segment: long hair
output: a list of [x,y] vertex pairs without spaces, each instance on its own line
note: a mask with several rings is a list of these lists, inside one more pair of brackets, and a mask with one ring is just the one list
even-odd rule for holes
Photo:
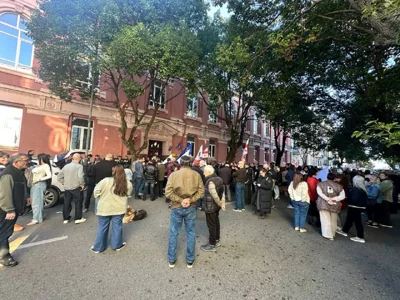
[[338,182],[343,188],[346,191],[346,193],[349,187],[349,182],[347,176],[346,176],[343,174],[337,174],[336,177],[339,181]]
[[[37,157],[38,163],[40,164],[42,160],[43,163],[48,165],[50,169],[51,174],[52,173],[52,169],[50,161],[50,156],[48,154],[44,153],[39,153]],[[52,182],[52,178],[48,179],[47,178],[46,183],[48,188],[50,187]]]
[[124,169],[122,165],[116,165],[113,169],[113,174],[114,182],[113,187],[114,185],[114,194],[115,194],[122,197],[127,196],[128,191],[126,175]]
[[362,189],[362,191],[363,189],[366,193],[365,180],[362,176],[358,175],[356,175],[353,179],[353,187]]
[[296,189],[303,180],[303,175],[301,174],[296,173],[293,180],[293,188]]

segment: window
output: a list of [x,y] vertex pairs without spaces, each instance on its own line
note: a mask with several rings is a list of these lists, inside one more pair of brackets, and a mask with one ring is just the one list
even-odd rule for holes
[[93,121],[91,121],[91,126],[89,140],[89,149],[88,149],[86,145],[88,130],[88,120],[84,119],[74,118],[73,122],[72,120],[71,137],[70,150],[83,150],[81,151],[88,150],[92,150],[93,128]]
[[264,160],[265,162],[269,162],[269,157],[270,153],[268,148],[265,148],[264,151]]
[[186,114],[188,117],[197,118],[198,116],[198,101],[197,97],[193,97],[193,98],[190,99],[189,97],[187,100],[187,105]]
[[213,111],[209,111],[209,118],[208,122],[211,123],[215,123],[213,124],[217,123],[217,113]]
[[258,132],[258,121],[256,117],[254,115],[253,124],[253,134],[257,134]]
[[187,138],[187,142],[188,146],[190,144],[192,145],[192,149],[190,155],[193,156],[194,156],[195,146],[195,138],[191,136],[188,136]]
[[8,147],[13,148],[19,147],[22,118],[23,112],[22,108],[11,107],[7,106],[0,105],[0,112],[1,110],[0,119],[0,145],[4,147]]
[[215,142],[216,141],[210,140],[209,151],[209,157],[214,158],[215,158],[216,151],[216,147]]
[[264,125],[264,134],[266,137],[270,136],[269,126],[268,122],[265,122]]
[[237,112],[236,108],[236,104],[235,104],[233,99],[230,100],[227,106],[227,108],[228,112],[231,118],[234,119],[235,117]]
[[26,20],[18,15],[7,13],[0,15],[0,64],[9,66],[14,68],[21,69],[30,70],[32,66],[33,56],[33,46],[32,39],[26,35],[27,32],[24,23]]
[[160,109],[165,109],[165,90],[163,84],[159,83],[154,83],[153,86],[153,99],[150,99],[149,105],[155,107],[154,102],[158,103]]

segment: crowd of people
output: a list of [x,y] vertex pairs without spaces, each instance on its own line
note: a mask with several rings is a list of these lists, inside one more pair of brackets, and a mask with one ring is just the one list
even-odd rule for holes
[[[169,267],[173,268],[176,262],[177,238],[184,222],[187,239],[187,267],[192,268],[195,258],[196,239],[195,224],[198,209],[205,213],[209,234],[208,242],[200,247],[201,251],[214,252],[221,246],[220,210],[226,210],[226,203],[234,203],[233,211],[240,213],[247,209],[260,219],[267,219],[275,207],[275,203],[284,192],[289,198],[287,208],[294,209],[293,229],[302,233],[307,232],[306,224],[321,228],[322,237],[333,241],[336,235],[348,236],[350,228],[355,225],[357,234],[351,241],[365,243],[362,213],[367,216],[366,226],[373,228],[392,228],[391,212],[396,211],[397,199],[400,188],[398,175],[381,172],[378,177],[367,171],[346,170],[340,173],[335,169],[329,171],[310,166],[296,168],[290,164],[280,168],[273,163],[261,165],[241,161],[237,163],[226,163],[213,160],[194,160],[187,156],[169,158],[163,162],[159,157],[138,158],[135,162],[108,154],[102,159],[99,155],[83,157],[78,152],[64,158],[62,169],[58,175],[58,180],[64,187],[63,224],[71,222],[72,203],[75,204],[74,219],[75,225],[86,222],[84,216],[92,207],[98,218],[98,229],[94,244],[90,249],[94,254],[107,250],[108,233],[111,224],[111,249],[121,251],[127,244],[123,241],[122,222],[128,206],[128,199],[131,195],[138,200],[164,198],[171,210],[168,255]],[[0,257],[0,265],[12,267],[18,264],[9,253],[9,239],[16,229],[18,216],[26,213],[26,206],[31,205],[32,219],[28,226],[37,225],[44,221],[43,207],[45,190],[51,184],[52,168],[49,155],[42,153],[37,155],[36,164],[32,163],[33,150],[27,154],[18,153],[11,156],[0,151]]]

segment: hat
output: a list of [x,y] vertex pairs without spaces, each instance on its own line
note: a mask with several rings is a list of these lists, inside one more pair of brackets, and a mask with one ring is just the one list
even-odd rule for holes
[[185,155],[186,156],[182,156],[180,160],[181,162],[182,163],[189,164],[191,160],[190,157]]

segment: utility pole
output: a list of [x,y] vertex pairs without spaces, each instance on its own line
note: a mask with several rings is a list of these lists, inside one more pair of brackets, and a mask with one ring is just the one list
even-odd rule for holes
[[88,125],[87,129],[86,146],[86,157],[88,156],[89,152],[89,147],[91,140],[91,130],[92,114],[94,98],[95,94],[94,79],[92,68],[92,65],[90,65],[89,70],[89,76],[88,80],[89,80],[88,84],[90,88],[90,104],[89,108]]

